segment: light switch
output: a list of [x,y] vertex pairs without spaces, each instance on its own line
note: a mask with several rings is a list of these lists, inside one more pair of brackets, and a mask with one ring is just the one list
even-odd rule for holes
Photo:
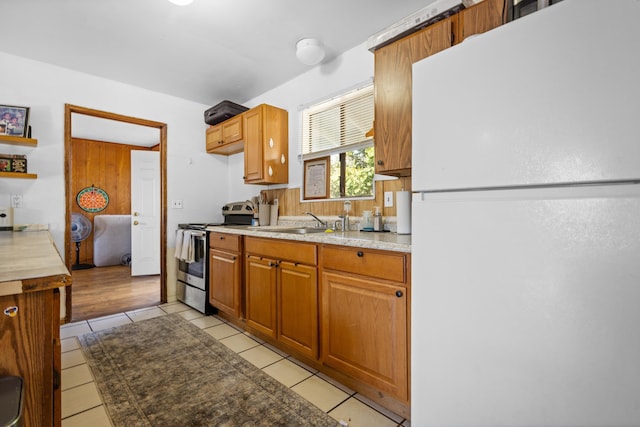
[[11,207],[16,208],[22,208],[23,206],[23,196],[20,194],[15,194],[11,195]]
[[393,192],[389,191],[385,191],[387,192],[384,192],[384,207],[393,207]]

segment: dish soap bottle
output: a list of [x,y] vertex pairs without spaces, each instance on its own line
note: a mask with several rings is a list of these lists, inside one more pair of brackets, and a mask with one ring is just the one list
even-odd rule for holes
[[351,201],[345,201],[344,204],[344,220],[342,230],[345,231],[349,231],[350,229],[349,217],[349,213],[351,209]]
[[373,217],[373,230],[376,231],[382,231],[383,227],[383,219],[379,207],[374,207],[375,211]]

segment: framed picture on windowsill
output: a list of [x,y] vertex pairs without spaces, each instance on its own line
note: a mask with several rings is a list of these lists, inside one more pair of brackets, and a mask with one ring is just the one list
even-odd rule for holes
[[29,108],[27,107],[0,105],[0,135],[5,135],[21,137],[27,137],[28,129],[28,124]]
[[323,158],[308,160],[304,161],[304,192],[303,196],[304,200],[319,199],[324,199],[329,197],[330,175],[330,157],[323,157]]

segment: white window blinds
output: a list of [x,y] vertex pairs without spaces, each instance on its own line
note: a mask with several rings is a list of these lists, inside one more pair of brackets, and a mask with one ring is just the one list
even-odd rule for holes
[[345,94],[306,108],[303,112],[302,144],[301,151],[304,159],[309,159],[366,147],[373,145],[373,138],[365,136],[373,128],[374,109],[373,84],[368,84],[367,86],[349,92]]

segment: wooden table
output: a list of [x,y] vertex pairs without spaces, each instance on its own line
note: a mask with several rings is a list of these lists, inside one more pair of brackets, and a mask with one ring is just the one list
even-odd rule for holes
[[1,231],[0,236],[0,376],[13,375],[23,377],[24,383],[23,426],[61,426],[61,403],[60,376],[61,362],[59,329],[60,325],[60,295],[59,288],[71,285],[71,276],[57,251],[48,231],[28,232]]

